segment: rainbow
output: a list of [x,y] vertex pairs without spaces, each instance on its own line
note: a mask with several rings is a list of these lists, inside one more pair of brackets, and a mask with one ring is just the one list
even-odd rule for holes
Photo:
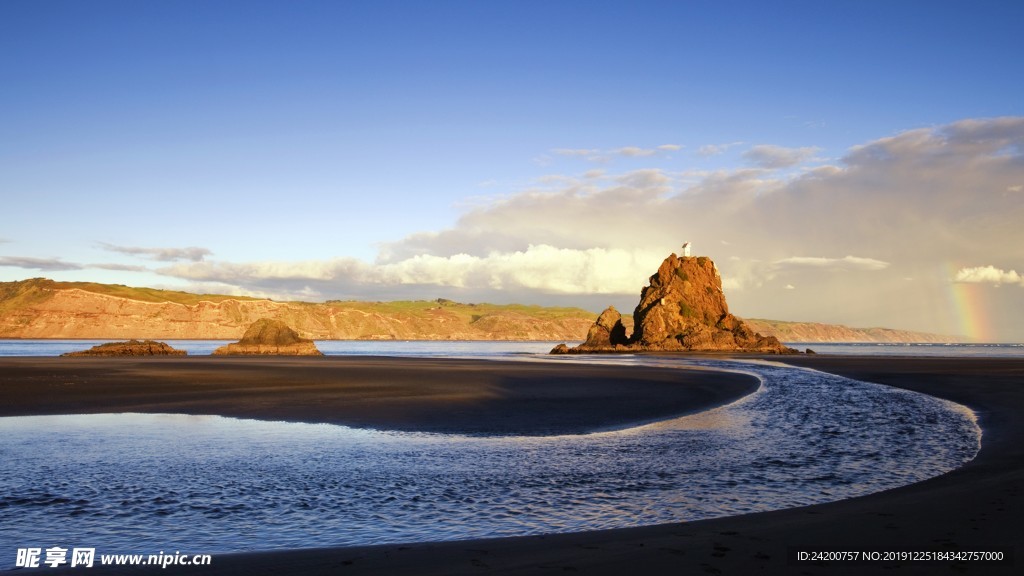
[[984,293],[986,288],[984,285],[952,281],[959,267],[950,261],[946,266],[950,299],[956,318],[959,333],[969,338],[973,341],[985,343],[996,340],[987,298]]

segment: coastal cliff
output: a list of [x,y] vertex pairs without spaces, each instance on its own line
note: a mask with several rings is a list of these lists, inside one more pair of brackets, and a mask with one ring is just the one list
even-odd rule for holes
[[[324,303],[280,302],[267,299],[211,294],[201,294],[82,282],[60,282],[41,278],[12,282],[0,282],[0,338],[193,339],[238,340],[250,324],[261,318],[281,319],[305,338],[349,340],[496,340],[583,341],[594,326],[593,313],[582,309],[512,305],[466,304],[446,300],[391,302],[331,301]],[[859,328],[817,323],[743,319],[752,331],[787,342],[962,342],[962,337],[880,328]],[[620,318],[624,333],[633,331],[633,317]]]
[[798,342],[835,343],[947,343],[965,342],[969,340],[961,336],[876,327],[868,328],[855,328],[842,325],[807,322],[794,322],[759,319],[743,319],[751,329],[763,334],[777,337],[781,341],[794,343]]
[[264,299],[218,295],[205,295],[103,284],[59,282],[46,279],[33,279],[24,281],[0,283],[0,338],[216,339],[237,340],[252,323],[262,318],[282,320],[304,338],[348,340],[579,340],[592,322],[592,312],[581,309],[515,305],[463,304],[443,299],[431,301],[383,302],[330,301],[325,303],[281,302]]
[[640,301],[633,313],[633,333],[628,338],[620,314],[612,306],[603,312],[589,331],[586,342],[574,348],[562,344],[551,351],[557,354],[574,353],[651,351],[735,351],[780,354],[793,354],[798,352],[783,345],[776,337],[762,335],[752,330],[741,320],[729,312],[718,271],[713,262],[707,257],[680,257],[672,253],[661,265],[641,292]]

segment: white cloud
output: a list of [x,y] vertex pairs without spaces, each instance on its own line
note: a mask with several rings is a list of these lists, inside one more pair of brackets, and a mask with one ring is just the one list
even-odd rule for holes
[[0,266],[39,270],[46,272],[54,272],[96,269],[136,272],[147,271],[146,267],[114,263],[101,263],[83,264],[66,261],[60,258],[8,257],[0,257]]
[[795,286],[794,286],[791,284],[787,284],[785,287],[786,290],[795,290]]
[[966,283],[985,283],[997,285],[1006,284],[1019,284],[1024,286],[1024,276],[1019,275],[1015,270],[1005,271],[990,265],[989,266],[965,268],[958,270],[954,278],[955,282]]
[[99,246],[105,250],[135,256],[139,256],[153,260],[167,262],[186,260],[196,262],[203,260],[212,253],[209,249],[198,247],[172,248],[160,248],[146,247],[124,246],[116,245],[100,241]]
[[546,167],[552,164],[552,159],[550,156],[542,154],[532,159],[533,163],[539,166]]
[[620,183],[641,193],[655,190],[664,191],[666,186],[669,186],[672,182],[671,177],[661,170],[657,169],[645,169],[629,172],[615,179]]
[[561,156],[576,157],[582,157],[589,161],[605,163],[615,156],[631,158],[650,157],[683,149],[681,144],[663,144],[653,148],[646,148],[634,146],[628,146],[612,149],[564,148],[552,149],[551,153]]
[[601,153],[601,151],[597,149],[572,149],[561,148],[557,149],[553,149],[551,152],[557,155],[566,156],[593,156]]
[[215,262],[209,261],[190,263],[180,263],[155,270],[160,274],[188,280],[243,285],[250,283],[258,284],[263,281],[295,280],[314,281],[329,281],[345,277],[359,279],[360,282],[371,283],[385,281],[383,277],[375,277],[370,266],[358,260],[350,258],[340,258],[324,261],[283,262],[277,261],[243,263]]
[[808,180],[815,179],[821,179],[841,175],[843,171],[842,167],[831,165],[822,165],[803,168],[802,177]]
[[849,255],[842,258],[814,257],[791,257],[777,260],[776,264],[782,266],[795,266],[849,270],[854,269],[873,271],[876,270],[882,270],[890,266],[890,263],[871,258],[852,256]]
[[822,149],[815,147],[790,148],[772,145],[756,145],[743,153],[743,158],[762,168],[769,169],[778,169],[791,167],[810,159]]
[[397,262],[370,264],[353,259],[338,259],[325,261],[230,263],[201,262],[169,266],[156,271],[163,275],[196,282],[214,282],[222,285],[251,286],[263,291],[279,293],[283,284],[306,287],[311,282],[335,291],[354,291],[378,285],[403,286],[434,286],[483,290],[527,290],[551,294],[638,294],[644,280],[663,258],[664,254],[612,249],[593,248],[584,250],[557,248],[545,245],[530,245],[524,251],[492,252],[484,256],[473,256],[463,253],[448,256],[416,255]]
[[59,258],[43,258],[27,257],[5,256],[0,258],[0,267],[13,267],[27,269],[33,269],[43,271],[61,271],[80,270],[84,268],[82,265],[64,261]]
[[148,268],[144,266],[132,265],[113,263],[94,263],[85,267],[90,268],[117,271],[141,272],[148,271]]
[[699,147],[697,153],[699,156],[706,157],[718,155],[725,153],[730,148],[743,144],[740,140],[736,142],[733,142],[721,144],[713,144],[703,145]]
[[658,149],[646,149],[632,146],[630,147],[625,147],[617,149],[613,151],[616,154],[623,156],[631,157],[652,156],[658,153]]

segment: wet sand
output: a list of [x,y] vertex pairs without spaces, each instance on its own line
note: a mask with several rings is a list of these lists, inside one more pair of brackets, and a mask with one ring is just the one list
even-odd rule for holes
[[[1024,375],[1024,359],[944,359],[825,357],[795,357],[782,359],[789,363],[926,393],[964,404],[977,412],[984,435],[979,457],[961,468],[928,481],[859,498],[808,507],[685,523],[582,533],[470,541],[216,555],[211,566],[167,571],[209,574],[555,574],[577,573],[586,574],[1016,574],[1017,563],[948,562],[792,563],[793,548],[863,551],[977,551],[1000,550],[1012,554],[1024,541],[1021,525],[1024,495]],[[0,362],[0,374],[7,374],[7,365]],[[134,570],[138,574],[153,567]]]
[[727,403],[755,391],[760,382],[752,376],[701,370],[684,370],[512,361],[366,357],[292,358],[280,357],[189,357],[149,358],[0,358],[0,416],[124,412],[210,414],[256,419],[337,424],[376,429],[498,435],[537,435],[570,434],[627,427],[696,412]]

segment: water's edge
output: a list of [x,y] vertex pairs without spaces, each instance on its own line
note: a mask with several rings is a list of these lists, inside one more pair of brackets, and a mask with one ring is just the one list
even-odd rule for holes
[[127,553],[175,547],[219,553],[268,549],[322,547],[537,534],[679,522],[835,501],[917,482],[952,470],[976,456],[982,433],[972,412],[964,407],[921,394],[771,363],[634,357],[594,361],[677,367],[691,366],[755,373],[763,383],[757,392],[713,410],[621,430],[555,437],[483,437],[362,430],[339,426],[251,421],[212,416],[114,415],[0,418],[0,458],[19,465],[0,471],[0,539],[33,546],[98,545]]

